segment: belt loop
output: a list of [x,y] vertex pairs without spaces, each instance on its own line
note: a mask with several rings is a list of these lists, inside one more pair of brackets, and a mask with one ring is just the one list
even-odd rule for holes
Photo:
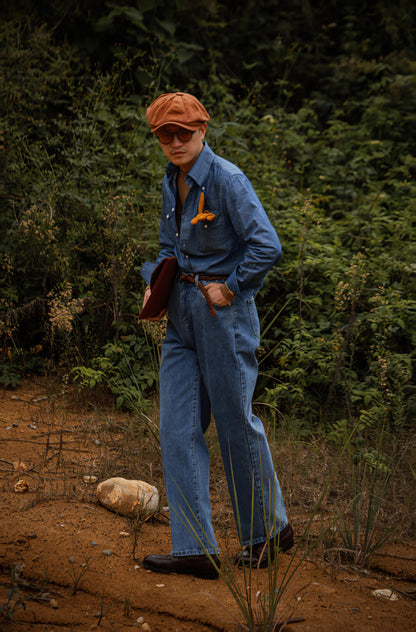
[[194,275],[195,285],[196,288],[199,288],[199,273],[198,273]]

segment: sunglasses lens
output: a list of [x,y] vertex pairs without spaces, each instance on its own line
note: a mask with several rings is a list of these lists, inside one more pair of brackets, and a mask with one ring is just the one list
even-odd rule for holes
[[162,132],[157,135],[159,142],[163,144],[169,144],[173,141],[174,135],[182,142],[189,142],[194,134],[194,131],[183,129],[175,133],[169,132]]
[[193,133],[189,130],[180,130],[177,135],[178,135],[179,140],[183,142],[188,142],[191,138]]
[[158,140],[163,144],[169,144],[173,139],[173,135],[172,133],[164,132],[165,133],[160,133],[158,136]]

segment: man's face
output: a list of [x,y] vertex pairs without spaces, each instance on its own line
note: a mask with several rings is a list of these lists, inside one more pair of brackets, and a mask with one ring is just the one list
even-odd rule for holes
[[189,171],[198,158],[199,154],[203,147],[203,139],[205,136],[207,126],[206,123],[202,123],[200,128],[195,131],[189,141],[181,141],[176,133],[184,129],[177,125],[170,124],[164,126],[158,130],[157,135],[163,132],[170,132],[174,134],[172,141],[168,144],[159,143],[162,150],[168,160],[185,171]]

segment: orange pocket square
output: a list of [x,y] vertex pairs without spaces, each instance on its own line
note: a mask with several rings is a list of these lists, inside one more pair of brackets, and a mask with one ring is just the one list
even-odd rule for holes
[[204,210],[205,201],[205,197],[203,192],[201,192],[198,207],[198,212],[196,216],[191,220],[191,224],[195,225],[200,221],[211,221],[215,218],[215,214],[211,212]]

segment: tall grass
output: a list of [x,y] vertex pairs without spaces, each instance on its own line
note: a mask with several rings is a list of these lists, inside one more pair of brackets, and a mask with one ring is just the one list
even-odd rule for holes
[[[294,550],[289,554],[289,562],[282,574],[279,557],[279,537],[276,538],[274,556],[268,548],[267,563],[267,579],[265,588],[261,587],[257,568],[243,564],[241,573],[225,549],[220,545],[221,564],[210,552],[184,510],[181,514],[176,508],[171,508],[214,566],[233,599],[240,616],[233,622],[247,632],[277,632],[291,621],[298,604],[297,595],[290,595],[290,589],[298,571],[304,561],[324,538],[333,523],[329,524],[311,544],[309,537],[312,524],[325,498],[345,453],[350,446],[359,423],[351,431],[340,451],[322,489],[318,499],[311,512],[305,530],[296,537]],[[231,469],[233,480],[233,491],[235,502],[237,528],[241,545],[241,556],[244,550],[242,543],[242,530],[232,464]],[[207,542],[207,536],[184,495],[178,487],[185,506]],[[278,530],[279,525],[274,524],[270,517],[264,512],[264,521],[267,533],[271,535]],[[254,500],[254,485],[252,485],[251,510],[251,541],[253,540]],[[215,551],[215,543],[209,542],[209,547]]]

